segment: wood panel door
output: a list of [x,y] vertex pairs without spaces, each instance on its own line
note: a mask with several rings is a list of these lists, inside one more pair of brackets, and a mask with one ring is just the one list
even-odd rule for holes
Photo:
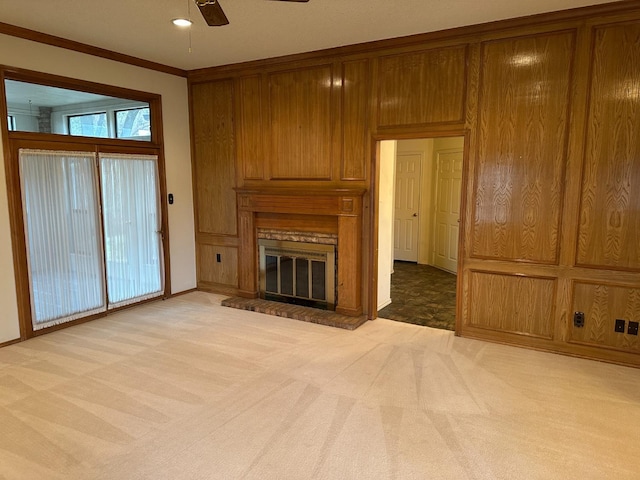
[[436,180],[437,188],[436,193],[435,238],[434,245],[435,249],[434,260],[435,266],[453,273],[457,272],[459,221],[460,223],[460,204],[462,177],[463,151],[456,152],[437,152],[437,173]]
[[396,167],[394,217],[394,259],[399,260],[417,262],[418,258],[419,207],[420,197],[420,180],[422,156],[418,154],[404,154],[396,156]]

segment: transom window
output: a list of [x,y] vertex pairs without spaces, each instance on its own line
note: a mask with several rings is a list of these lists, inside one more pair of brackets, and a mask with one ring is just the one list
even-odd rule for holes
[[37,84],[19,80],[5,79],[4,84],[6,96],[10,131],[31,132],[88,137],[152,141],[152,132],[150,106],[148,102],[59,87]]
[[107,125],[107,115],[104,111],[100,113],[94,113],[78,115],[70,115],[67,117],[68,125],[68,133],[71,135],[104,138],[109,138],[108,126]]
[[150,137],[151,133],[150,111],[148,107],[144,107],[140,108],[137,108],[115,111],[115,120],[116,138],[125,138]]

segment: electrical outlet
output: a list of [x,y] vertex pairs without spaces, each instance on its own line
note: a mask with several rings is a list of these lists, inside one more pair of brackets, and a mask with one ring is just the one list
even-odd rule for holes
[[629,321],[627,333],[631,335],[638,335],[639,322],[635,321]]
[[617,319],[616,318],[615,323],[614,331],[618,333],[624,333],[625,331],[626,321],[622,319]]
[[579,328],[584,327],[585,319],[584,313],[576,311],[574,314],[574,326]]

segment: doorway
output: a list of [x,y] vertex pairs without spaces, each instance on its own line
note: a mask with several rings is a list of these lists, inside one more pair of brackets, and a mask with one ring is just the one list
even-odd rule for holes
[[378,224],[378,276],[377,309],[379,317],[451,330],[455,329],[456,294],[462,177],[465,137],[458,136],[402,140],[383,140],[379,145]]
[[98,153],[90,151],[19,149],[20,180],[31,306],[31,330],[37,331],[109,310],[120,306],[163,295],[163,277],[161,222],[158,179],[157,155]]

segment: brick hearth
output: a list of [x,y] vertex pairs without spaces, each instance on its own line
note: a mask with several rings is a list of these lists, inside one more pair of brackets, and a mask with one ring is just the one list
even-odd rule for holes
[[238,297],[231,297],[222,301],[223,306],[262,313],[314,323],[334,327],[343,328],[349,330],[354,330],[366,321],[366,315],[361,315],[356,317],[343,315],[330,311],[278,302],[269,301],[260,299],[250,299]]

